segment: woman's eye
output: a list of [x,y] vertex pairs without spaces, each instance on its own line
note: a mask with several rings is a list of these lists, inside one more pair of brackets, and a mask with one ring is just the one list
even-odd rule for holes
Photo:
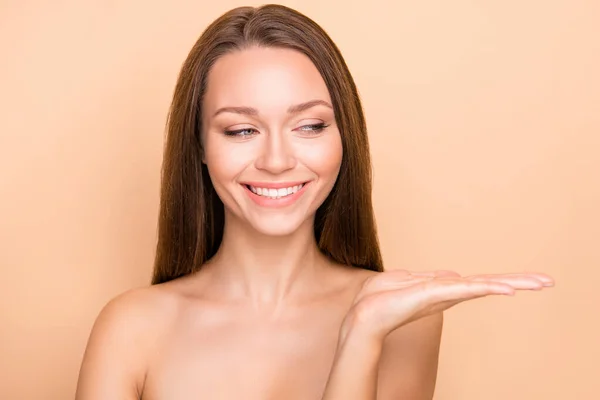
[[324,123],[320,123],[316,124],[306,125],[299,128],[298,129],[304,132],[313,133],[319,133],[329,126]]
[[[245,129],[231,130],[225,130],[224,133],[226,136],[247,138],[259,132],[252,128],[243,128]],[[325,128],[329,126],[324,123],[319,123],[317,124],[313,124],[301,126],[302,127],[295,129],[310,134],[316,134],[322,132]]]
[[224,131],[225,136],[230,136],[247,137],[253,135],[256,131],[255,129],[249,128],[243,128],[245,129],[233,130],[228,130]]

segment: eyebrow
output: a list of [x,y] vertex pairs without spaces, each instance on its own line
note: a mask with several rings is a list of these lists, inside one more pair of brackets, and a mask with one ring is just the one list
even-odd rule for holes
[[[290,106],[287,111],[288,114],[296,114],[316,106],[320,105],[325,106],[333,110],[333,107],[329,103],[323,100],[313,100],[306,102],[295,105]],[[229,106],[220,108],[213,114],[213,118],[222,113],[227,112],[233,113],[253,116],[257,116],[259,113],[257,109],[249,107],[241,107]]]

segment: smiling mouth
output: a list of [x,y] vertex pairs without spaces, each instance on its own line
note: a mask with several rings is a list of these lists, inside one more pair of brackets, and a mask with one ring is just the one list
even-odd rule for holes
[[257,195],[263,197],[271,199],[278,199],[285,198],[294,194],[301,190],[307,183],[307,182],[301,184],[284,188],[277,188],[279,189],[271,188],[264,188],[243,184],[248,190]]

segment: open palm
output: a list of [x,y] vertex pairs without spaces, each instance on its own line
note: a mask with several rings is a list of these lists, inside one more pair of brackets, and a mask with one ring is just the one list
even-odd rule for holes
[[410,322],[447,309],[462,302],[490,295],[513,295],[516,290],[538,290],[554,285],[553,279],[546,274],[534,273],[484,274],[464,277],[453,271],[412,272],[404,270],[381,272],[367,279],[353,301],[353,305],[345,320],[345,324],[362,331],[375,338],[382,339],[397,328]]

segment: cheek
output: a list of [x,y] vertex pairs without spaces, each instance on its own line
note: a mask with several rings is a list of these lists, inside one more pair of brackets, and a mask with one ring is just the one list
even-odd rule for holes
[[337,134],[315,140],[313,144],[308,146],[303,152],[302,159],[303,163],[322,178],[329,178],[336,179],[341,163],[343,153],[341,139],[338,133]]
[[252,162],[254,151],[248,144],[238,144],[216,138],[209,138],[204,143],[204,160],[209,172],[214,186],[220,186],[233,180]]

